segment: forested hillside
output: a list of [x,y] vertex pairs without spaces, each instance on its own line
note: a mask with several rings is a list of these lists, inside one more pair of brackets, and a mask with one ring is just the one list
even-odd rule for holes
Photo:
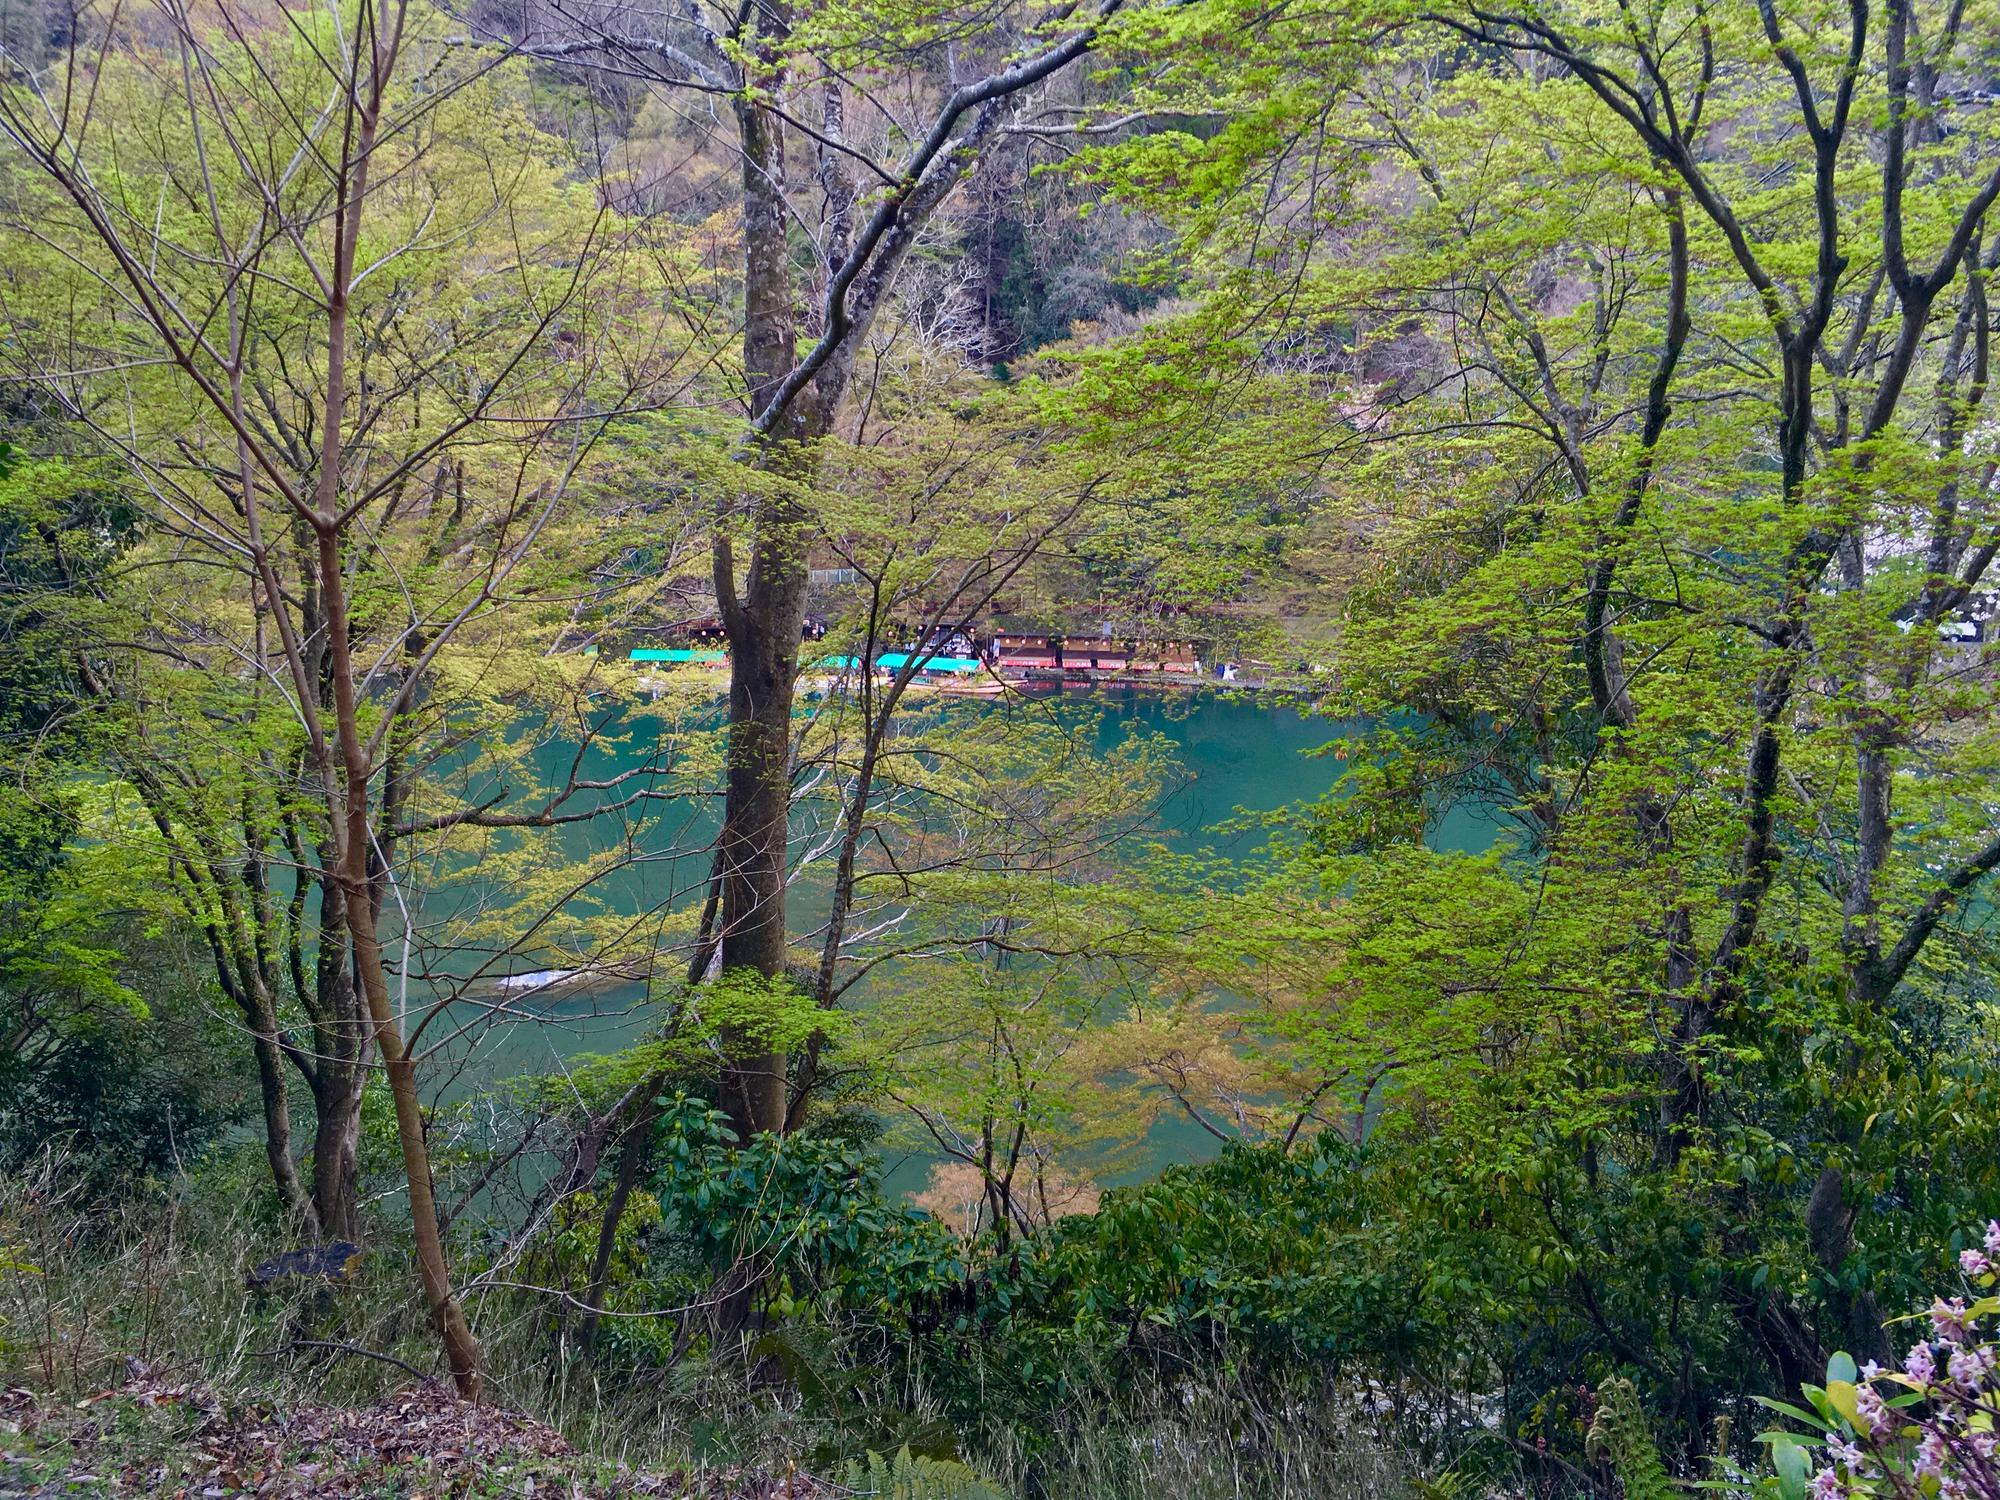
[[2000,242],[2000,10],[1990,0],[1246,1],[0,0],[0,1493],[44,1494],[1666,1497],[2000,1499],[2000,789],[2000,428],[1987,405]]

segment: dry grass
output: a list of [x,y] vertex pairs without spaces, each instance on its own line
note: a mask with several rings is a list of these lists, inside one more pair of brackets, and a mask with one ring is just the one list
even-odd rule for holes
[[[219,1473],[202,1454],[221,1451],[233,1475],[264,1474],[265,1494],[415,1493],[403,1481],[435,1458],[404,1452],[379,1473],[340,1456],[342,1439],[320,1442],[344,1480],[373,1472],[385,1488],[268,1489],[292,1434],[338,1434],[348,1413],[365,1433],[437,1367],[435,1348],[394,1235],[378,1231],[350,1285],[275,1297],[246,1290],[249,1268],[287,1245],[265,1206],[255,1162],[214,1164],[203,1176],[130,1192],[115,1209],[84,1201],[56,1159],[38,1170],[0,1185],[0,1383],[29,1390],[33,1411],[81,1414],[38,1427],[40,1452],[120,1474]],[[815,1494],[796,1468],[838,1472],[840,1459],[883,1444],[878,1435],[806,1406],[793,1386],[756,1377],[735,1360],[685,1359],[670,1367],[638,1369],[571,1357],[560,1344],[547,1300],[506,1293],[475,1299],[470,1310],[486,1350],[493,1404],[574,1452],[556,1455],[543,1440],[459,1476],[465,1485],[425,1493],[527,1493],[483,1488],[496,1468],[564,1473],[579,1494],[647,1493],[616,1476],[669,1474],[690,1495],[757,1493],[752,1476],[793,1475],[794,1495]],[[1217,1377],[1164,1391],[1135,1418],[1126,1399],[1117,1418],[1086,1398],[1030,1450],[1005,1420],[971,1443],[976,1461],[1022,1500],[1316,1500],[1327,1495],[1369,1500],[1410,1494],[1413,1465],[1390,1437],[1331,1401],[1264,1410],[1257,1394]],[[905,1394],[912,1421],[926,1417],[921,1391]],[[147,1405],[146,1390],[191,1393]],[[464,1454],[467,1444],[438,1438],[441,1451]]]
[[550,1494],[569,1500],[622,1500],[626,1497],[669,1496],[684,1500],[808,1500],[829,1491],[798,1474],[759,1475],[719,1470],[639,1471],[579,1453],[554,1429],[493,1407],[466,1404],[435,1384],[422,1384],[356,1408],[226,1397],[205,1386],[166,1382],[139,1366],[127,1383],[79,1402],[40,1400],[17,1390],[0,1398],[0,1493],[52,1497],[63,1495],[210,1497],[249,1496],[278,1500],[398,1495],[472,1497]]
[[303,1338],[354,1344],[424,1368],[432,1357],[391,1249],[364,1259],[353,1286],[333,1297],[309,1289],[289,1296],[256,1295],[245,1287],[250,1267],[286,1245],[254,1189],[245,1191],[227,1171],[222,1179],[147,1185],[111,1203],[86,1199],[59,1158],[49,1157],[31,1172],[0,1185],[0,1258],[13,1263],[0,1285],[0,1373],[46,1394],[79,1397],[121,1382],[131,1361],[181,1371],[223,1390],[246,1388],[282,1394],[329,1394],[338,1399],[370,1400],[410,1376],[392,1363],[335,1358],[335,1351],[294,1347]]
[[[50,1158],[33,1172],[0,1182],[0,1384],[32,1391],[39,1400],[73,1403],[124,1390],[136,1368],[225,1404],[251,1400],[284,1409],[367,1408],[442,1372],[404,1251],[390,1231],[378,1229],[348,1284],[258,1295],[245,1287],[250,1268],[289,1245],[269,1213],[254,1164],[212,1166],[203,1177],[136,1189],[113,1206],[85,1200],[60,1158]],[[795,1392],[750,1380],[738,1362],[686,1359],[673,1368],[637,1374],[573,1357],[560,1346],[548,1299],[502,1292],[475,1299],[469,1310],[486,1353],[492,1403],[560,1431],[579,1449],[615,1466],[644,1470],[786,1473],[806,1440]]]

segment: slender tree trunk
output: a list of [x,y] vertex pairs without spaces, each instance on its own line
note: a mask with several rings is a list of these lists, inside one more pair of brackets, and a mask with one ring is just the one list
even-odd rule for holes
[[585,1309],[578,1330],[578,1345],[584,1354],[590,1354],[597,1335],[615,1247],[617,1229],[643,1168],[658,1108],[658,1089],[649,1087],[625,1139],[610,1199],[603,1214],[585,1297]]
[[[636,1109],[637,1119],[629,1126],[612,1193],[601,1216],[598,1243],[579,1328],[579,1346],[586,1355],[592,1350],[600,1322],[616,1232],[632,1191],[648,1164],[653,1125],[659,1112],[659,1095],[669,1077],[662,1071],[643,1079],[609,1115],[592,1124],[607,1137],[626,1108]],[[686,980],[691,987],[708,976],[717,953],[714,934],[720,906],[722,861],[719,847],[711,869]],[[579,1138],[577,1163],[562,1191],[579,1191],[595,1175],[600,1145],[592,1148]]]
[[[827,280],[816,344],[803,362],[797,358],[801,320],[793,257],[782,117],[761,100],[782,94],[789,10],[781,0],[745,12],[746,89],[736,97],[745,265],[743,353],[754,439],[746,458],[793,481],[804,477],[812,444],[830,432],[859,348],[923,228],[998,135],[1009,98],[1049,77],[1089,51],[1098,35],[1095,22],[977,82],[953,87],[940,116],[899,179],[856,230],[853,192],[835,147],[844,135],[844,104],[837,79],[822,80],[822,186]],[[805,606],[811,515],[795,498],[765,498],[756,505],[750,562],[739,598],[731,540],[720,525],[713,545],[717,606],[731,645],[731,723],[723,835],[722,970],[746,969],[773,980],[788,973],[785,885],[792,698]],[[740,1135],[786,1128],[787,1061],[747,1035],[725,1035],[722,1102]]]
[[348,297],[383,78],[375,77],[374,92],[357,116],[356,165],[337,222],[337,245],[327,307],[327,370],[314,524],[335,717],[335,738],[322,769],[338,856],[338,870],[357,979],[364,995],[392,1096],[408,1187],[412,1230],[421,1285],[457,1389],[465,1398],[478,1400],[483,1390],[478,1348],[452,1287],[437,1213],[424,1123],[416,1079],[391,1003],[378,936],[370,864],[374,844],[369,811],[372,770],[362,736],[342,558],[341,489],[346,393]]
[[[356,970],[374,1027],[374,1039],[389,1082],[408,1186],[412,1229],[421,1284],[456,1387],[462,1396],[476,1401],[483,1393],[479,1351],[451,1285],[435,1202],[427,1140],[413,1064],[406,1053],[389,994],[372,899],[369,858],[372,843],[368,811],[370,768],[361,736],[338,532],[323,524],[318,541],[334,693],[338,766],[327,766],[328,788],[341,787],[339,873]],[[338,443],[342,342],[338,316],[330,339],[328,422],[330,445]],[[330,476],[322,474],[322,484],[331,488]]]

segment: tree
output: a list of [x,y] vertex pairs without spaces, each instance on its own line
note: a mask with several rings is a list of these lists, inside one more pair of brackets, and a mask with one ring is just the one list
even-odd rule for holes
[[[1124,2],[1112,0],[1087,12],[972,20],[970,33],[950,10],[885,27],[868,11],[760,6],[737,12],[715,31],[695,16],[662,23],[619,6],[558,7],[525,17],[509,46],[548,61],[579,62],[688,97],[728,99],[733,130],[722,145],[741,165],[738,217],[743,244],[742,367],[746,421],[740,455],[748,468],[777,482],[748,481],[718,506],[713,548],[715,602],[730,644],[730,745],[718,871],[720,966],[777,977],[788,965],[786,874],[793,707],[815,519],[798,496],[813,482],[816,444],[841,431],[860,353],[912,254],[960,184],[1003,139],[1019,99],[1091,51]],[[744,1044],[725,1047],[724,1104],[742,1134],[785,1128],[788,1060]],[[816,225],[810,263],[801,266],[790,242],[791,225]],[[945,76],[909,71],[905,58],[942,49]],[[915,112],[904,109],[892,85],[904,77],[914,86]],[[816,163],[810,178],[791,166],[808,142]],[[849,123],[856,104],[867,107],[867,127]]]
[[[1795,1300],[1744,1266],[1728,1294],[1793,1384],[1820,1368],[1827,1347],[1882,1350],[1866,1237],[1888,1170],[1867,1128],[1929,1065],[1930,1038],[1971,1024],[1954,997],[1979,987],[1976,899],[2000,858],[1990,799],[1992,682],[1966,636],[1995,551],[1994,462],[1985,428],[1993,206],[2000,178],[1982,80],[1990,63],[1981,15],[1945,6],[1716,9],[1695,2],[1585,11],[1479,5],[1276,18],[1228,60],[1161,74],[1135,100],[1151,112],[1206,110],[1205,131],[1126,123],[1083,164],[1125,202],[1173,215],[1205,298],[1152,336],[1183,388],[1294,391],[1321,444],[1310,468],[1353,547],[1329,708],[1375,726],[1341,745],[1352,772],[1312,831],[1325,891],[1365,899],[1377,943],[1402,956],[1360,990],[1327,986],[1320,1035],[1357,1066],[1381,1043],[1354,1006],[1393,1000],[1406,1034],[1425,1017],[1468,1016],[1463,1070],[1413,1076],[1397,1113],[1428,1123],[1498,1073],[1555,1108],[1562,1150],[1594,1183],[1616,1118],[1622,1166],[1697,1206],[1730,1201],[1715,1154],[1744,1132],[1780,1131],[1819,1159],[1781,1211],[1813,1245],[1813,1271]],[[1508,818],[1518,902],[1478,1009],[1435,960],[1493,916],[1491,879],[1410,879],[1400,895],[1367,875],[1388,858],[1448,868],[1450,857],[1392,853],[1465,807]],[[1797,1056],[1803,1092],[1758,1093],[1777,1055]],[[1258,78],[1257,91],[1211,87],[1217,75]]]
[[192,1140],[226,1111],[156,1066],[148,1070],[147,1087],[130,1088],[109,1064],[123,1045],[131,1073],[158,1062],[153,1011],[131,983],[131,964],[107,941],[114,890],[126,867],[116,858],[79,861],[74,847],[89,811],[73,780],[94,762],[107,726],[70,668],[75,595],[90,593],[134,539],[137,517],[92,469],[36,460],[0,445],[0,639],[5,642],[0,748],[7,774],[0,792],[0,1071],[7,1103],[0,1115],[0,1148],[16,1168],[25,1156],[54,1144],[86,1171],[143,1169],[163,1164],[173,1150],[174,1108],[180,1105],[182,1138]]
[[[165,649],[233,657],[238,675],[216,686],[251,737],[234,770],[266,773],[239,815],[245,783],[205,774],[218,759],[129,761],[168,851],[187,838],[200,858],[174,861],[197,924],[233,923],[217,954],[219,974],[235,969],[260,1035],[273,1047],[271,927],[298,917],[263,872],[274,839],[298,871],[290,902],[320,890],[319,983],[295,980],[301,1005],[327,1004],[309,1065],[346,1081],[373,1047],[394,1099],[422,1291],[460,1390],[479,1391],[478,1351],[452,1285],[435,1205],[418,1083],[385,940],[397,900],[395,848],[413,833],[542,825],[593,813],[565,806],[579,781],[529,812],[479,804],[442,813],[416,809],[409,780],[424,725],[448,742],[457,648],[497,631],[496,612],[538,592],[537,548],[558,531],[579,472],[619,416],[650,406],[678,353],[647,313],[680,269],[670,248],[625,238],[585,190],[563,186],[552,146],[521,122],[501,130],[489,72],[443,47],[425,14],[366,1],[346,11],[262,18],[224,7],[211,25],[172,9],[154,46],[108,19],[84,29],[62,71],[15,73],[0,100],[0,121],[14,149],[12,237],[41,278],[13,289],[9,315],[37,383],[122,461],[163,537],[203,558],[228,587],[201,600],[207,621],[168,623]],[[259,851],[241,895],[230,847]],[[343,1173],[337,1149],[319,1165]]]

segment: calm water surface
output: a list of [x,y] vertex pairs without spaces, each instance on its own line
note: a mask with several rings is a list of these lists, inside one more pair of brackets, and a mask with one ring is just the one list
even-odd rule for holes
[[[1304,714],[1289,702],[1269,695],[1100,690],[1068,693],[1054,707],[1095,710],[1099,742],[1107,748],[1133,732],[1155,732],[1173,743],[1183,774],[1162,805],[1159,823],[1169,845],[1186,854],[1207,851],[1238,858],[1256,858],[1267,834],[1241,815],[1270,812],[1320,796],[1332,788],[1344,770],[1339,759],[1315,753],[1345,731],[1340,722]],[[639,1039],[648,1023],[639,986],[595,997],[533,1003],[536,1018],[493,1025],[436,1072],[438,1095],[449,1100],[508,1077],[555,1072],[580,1054],[609,1052]],[[691,813],[679,840],[691,853],[619,873],[609,896],[618,907],[631,911],[654,909],[677,892],[697,892],[707,867],[705,826]],[[1162,1122],[1144,1152],[1152,1167],[1208,1154],[1214,1143],[1191,1125]],[[1482,848],[1492,839],[1491,823],[1464,813],[1446,821],[1437,838],[1442,847]],[[900,1189],[920,1186],[929,1164],[922,1156],[891,1164],[891,1184]],[[811,894],[795,886],[802,918],[810,921]],[[967,711],[993,711],[992,707],[967,701]]]

